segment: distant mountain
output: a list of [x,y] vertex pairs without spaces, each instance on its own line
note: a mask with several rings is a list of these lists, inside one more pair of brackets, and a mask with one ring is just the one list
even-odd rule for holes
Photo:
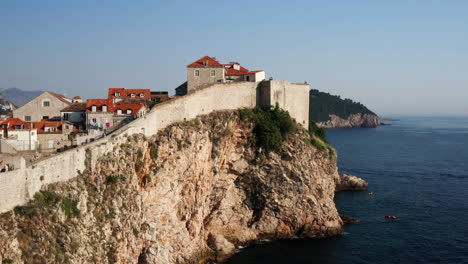
[[338,96],[312,89],[309,94],[310,98],[309,116],[310,120],[315,121],[319,126],[329,128],[358,127],[374,127],[379,125],[380,123],[378,116],[372,111],[362,104],[349,99],[343,99],[339,96]]
[[28,102],[32,99],[43,93],[43,91],[27,91],[23,90],[13,87],[14,88],[0,89],[0,93],[4,99],[5,99],[13,103],[16,107],[20,107]]

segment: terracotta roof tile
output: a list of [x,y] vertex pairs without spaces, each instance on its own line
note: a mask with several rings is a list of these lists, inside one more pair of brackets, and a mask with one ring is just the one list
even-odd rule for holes
[[[150,98],[151,96],[151,90],[149,89],[136,89],[116,88],[109,88],[108,91],[108,98],[112,98],[116,97],[115,94],[117,92],[120,94],[119,98],[141,98],[140,95],[140,94],[144,94],[144,98]],[[135,94],[135,97],[132,97],[131,94]]]
[[25,123],[26,122],[19,118],[10,118],[0,123],[0,126],[7,125],[7,129],[14,129],[16,125],[24,125]]
[[188,65],[188,67],[195,67],[212,66],[224,66],[218,62],[215,58],[207,56],[203,56],[205,57],[201,58],[194,62]]
[[92,112],[92,106],[96,106],[97,108],[97,112],[102,112],[102,106],[106,105],[107,107],[107,112],[112,112],[114,111],[113,107],[114,107],[113,99],[88,99],[86,103],[86,112]]
[[85,112],[86,110],[86,103],[74,103],[69,106],[61,110],[61,112]]

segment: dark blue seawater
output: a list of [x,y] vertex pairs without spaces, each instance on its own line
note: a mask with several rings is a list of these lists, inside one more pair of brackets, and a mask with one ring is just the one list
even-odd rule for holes
[[[337,150],[340,172],[355,175],[363,178],[369,182],[369,192],[374,192],[374,196],[364,192],[341,192],[336,195],[336,202],[340,213],[362,220],[361,223],[345,226],[345,236],[326,239],[303,239],[275,241],[270,243],[254,245],[244,249],[227,262],[231,264],[268,263],[434,263],[468,263],[468,117],[401,117],[400,121],[393,121],[391,126],[383,126],[373,129],[340,129],[327,131],[327,138]],[[385,220],[384,215],[397,215],[397,220]]]

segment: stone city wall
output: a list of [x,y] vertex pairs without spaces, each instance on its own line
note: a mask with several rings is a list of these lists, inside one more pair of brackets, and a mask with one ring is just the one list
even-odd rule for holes
[[[91,162],[91,168],[94,168],[98,158],[107,153],[112,151],[122,143],[126,142],[126,136],[137,133],[141,133],[147,136],[154,135],[160,130],[174,123],[191,120],[198,116],[221,110],[233,110],[241,108],[252,108],[262,103],[259,83],[251,82],[240,82],[236,83],[215,84],[196,91],[188,95],[164,102],[155,106],[149,113],[121,128],[111,135],[86,145],[80,146],[40,161],[26,168],[0,174],[0,213],[13,209],[16,205],[21,205],[32,199],[35,193],[40,190],[43,185],[72,179],[85,169],[85,161],[88,156]],[[294,84],[284,82],[270,81],[270,86],[280,90],[286,95],[290,85],[294,95],[285,97],[283,103],[279,102],[287,111],[292,110],[291,115],[302,124],[304,115],[308,115],[308,99],[307,106],[298,106],[293,103],[295,96],[301,96],[297,99],[308,98],[308,85],[301,85],[300,89]],[[306,113],[300,113],[303,108]]]

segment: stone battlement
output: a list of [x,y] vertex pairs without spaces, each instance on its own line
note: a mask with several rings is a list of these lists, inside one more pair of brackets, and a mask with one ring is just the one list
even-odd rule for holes
[[75,177],[86,168],[85,163],[86,158],[90,158],[91,164],[91,169],[93,169],[98,158],[113,150],[126,141],[126,136],[139,133],[149,136],[155,135],[158,131],[174,123],[192,120],[198,116],[221,110],[233,110],[241,108],[253,108],[259,105],[269,104],[274,105],[278,103],[280,107],[290,112],[291,116],[299,123],[306,128],[308,127],[309,97],[309,86],[305,84],[295,84],[284,81],[264,81],[262,82],[250,82],[218,83],[199,89],[188,95],[164,102],[155,106],[148,114],[126,125],[107,137],[88,144],[64,152],[40,161],[28,167],[0,174],[0,213],[8,211],[19,205],[26,204],[43,185],[66,181]]

